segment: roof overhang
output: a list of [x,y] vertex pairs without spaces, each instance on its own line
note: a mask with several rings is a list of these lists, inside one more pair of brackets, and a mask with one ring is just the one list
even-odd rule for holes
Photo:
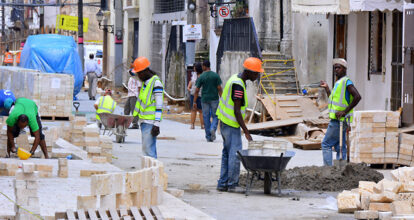
[[350,10],[354,12],[363,11],[374,11],[378,10],[379,11],[392,11],[396,10],[401,11],[403,10],[404,2],[404,0],[350,0]]
[[336,14],[349,14],[350,10],[349,0],[292,0],[292,11],[295,12],[303,13],[320,14],[329,14],[327,13]]

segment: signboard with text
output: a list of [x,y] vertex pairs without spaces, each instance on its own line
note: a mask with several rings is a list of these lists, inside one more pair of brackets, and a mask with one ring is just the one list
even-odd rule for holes
[[183,32],[183,42],[185,42],[188,40],[198,40],[202,39],[202,28],[201,24],[190,24],[188,25],[184,25]]
[[[57,15],[57,28],[62,30],[77,31],[78,31],[78,18],[77,16],[61,15]],[[85,34],[88,30],[88,26],[89,18],[83,18],[83,31]]]

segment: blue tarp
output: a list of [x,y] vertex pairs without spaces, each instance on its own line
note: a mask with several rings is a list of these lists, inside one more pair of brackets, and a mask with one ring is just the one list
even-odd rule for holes
[[81,61],[77,49],[77,45],[73,38],[69,36],[58,35],[54,34],[46,34],[42,35],[33,35],[29,36],[22,51],[20,66],[26,68],[39,70],[46,73],[59,73],[70,74],[74,76],[74,98],[79,92],[83,83],[83,74]]

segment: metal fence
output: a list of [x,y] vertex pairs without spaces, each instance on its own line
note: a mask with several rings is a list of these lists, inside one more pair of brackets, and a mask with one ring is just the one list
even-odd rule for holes
[[185,0],[155,0],[155,4],[154,7],[155,13],[169,13],[183,11],[185,10]]

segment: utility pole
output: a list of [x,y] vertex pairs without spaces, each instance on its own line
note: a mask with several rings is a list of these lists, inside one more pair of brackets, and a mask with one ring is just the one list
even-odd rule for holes
[[114,77],[115,87],[122,87],[123,77],[123,20],[122,1],[120,0],[115,0],[114,2],[115,18],[115,23],[114,27],[115,31],[115,68]]
[[[2,21],[2,38],[1,36],[2,45],[1,43],[2,47],[1,49],[2,49],[1,53],[3,53],[5,49],[4,47],[5,45],[5,8],[3,4],[2,7],[2,19],[1,17]],[[2,3],[5,3],[5,0],[2,0]]]
[[82,68],[84,68],[84,55],[83,38],[83,0],[78,0],[78,53],[80,57],[82,65]]
[[[102,61],[103,65],[103,69],[102,72],[104,76],[108,76],[107,73],[107,69],[108,64],[107,59],[108,61],[107,57],[108,49],[107,45],[108,39],[107,40],[108,29],[105,27],[103,30],[103,57]],[[101,3],[100,7],[101,11],[106,11],[107,9],[107,5],[106,0],[101,0],[100,3]]]

